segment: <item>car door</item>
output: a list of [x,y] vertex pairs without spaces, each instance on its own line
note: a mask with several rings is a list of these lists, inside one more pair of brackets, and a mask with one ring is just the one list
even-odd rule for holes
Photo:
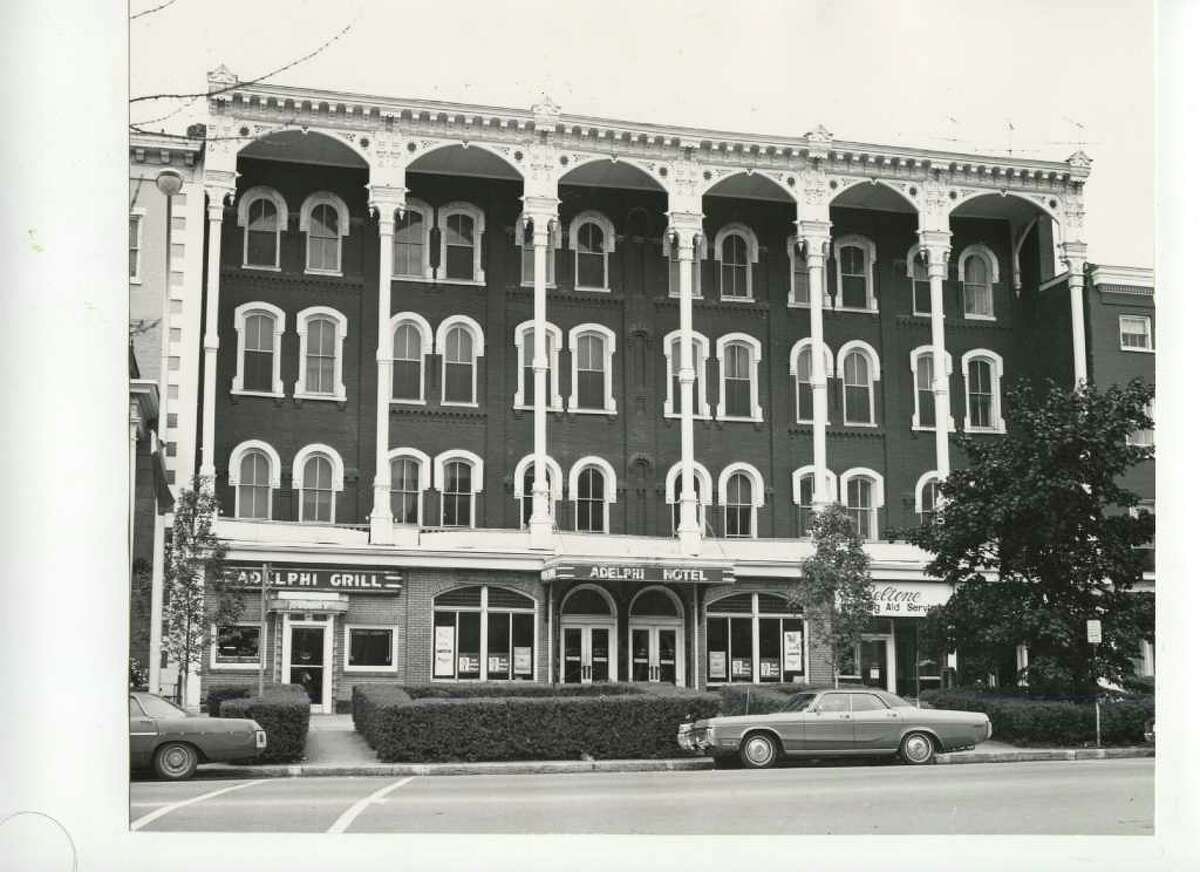
[[815,707],[803,714],[803,749],[810,752],[823,751],[852,751],[854,741],[853,730],[851,693],[831,692],[823,694],[818,700]]
[[130,759],[131,767],[141,768],[150,765],[158,734],[154,720],[146,715],[135,697],[129,696],[129,719]]
[[855,693],[853,697],[852,719],[854,732],[854,750],[868,751],[873,750],[895,750],[898,746],[902,719],[896,710],[888,708],[880,698],[872,693]]

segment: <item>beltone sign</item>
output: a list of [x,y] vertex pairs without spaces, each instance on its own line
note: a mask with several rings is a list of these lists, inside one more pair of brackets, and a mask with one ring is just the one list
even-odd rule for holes
[[[395,594],[401,590],[401,577],[397,571],[366,567],[302,567],[287,565],[271,565],[269,569],[268,588],[273,589],[283,589],[313,591],[333,591],[351,593],[368,593]],[[261,586],[262,565],[240,564],[231,564],[226,566],[233,585],[257,590]]]
[[949,586],[944,584],[926,584],[906,582],[876,582],[872,584],[874,597],[874,614],[889,617],[912,616],[924,616],[931,606],[944,605],[948,600],[951,592]]
[[733,581],[732,569],[721,567],[703,567],[679,565],[664,563],[608,563],[576,562],[569,564],[559,564],[543,573],[544,580],[608,581],[644,583],[727,583]]

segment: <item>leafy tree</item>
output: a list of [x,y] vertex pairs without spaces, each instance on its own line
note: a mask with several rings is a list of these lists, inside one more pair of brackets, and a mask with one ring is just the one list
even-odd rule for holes
[[132,561],[131,572],[130,605],[130,634],[129,639],[130,657],[144,667],[149,654],[150,638],[150,623],[152,575],[151,563],[142,558],[137,558]]
[[809,627],[818,648],[828,652],[829,665],[836,687],[841,660],[853,656],[853,647],[872,622],[874,615],[874,592],[869,573],[870,562],[862,547],[862,540],[847,509],[839,504],[831,504],[814,513],[811,529],[815,552],[801,563],[801,579],[789,592],[789,605],[809,616]]
[[176,503],[174,522],[166,556],[164,575],[164,601],[165,623],[163,645],[168,655],[180,667],[180,697],[186,701],[189,672],[200,660],[202,653],[211,640],[212,626],[233,623],[240,617],[243,602],[227,579],[224,566],[226,547],[214,534],[213,525],[217,512],[217,500],[198,474],[191,489],[182,489]]
[[[1153,449],[1129,444],[1131,433],[1154,426],[1146,413],[1154,388],[1137,379],[1124,387],[1067,389],[1048,382],[1039,395],[1023,381],[1008,395],[1007,437],[960,437],[969,464],[951,472],[941,488],[941,500],[932,522],[903,535],[934,556],[926,571],[956,586],[947,605],[929,610],[927,630],[944,649],[958,649],[967,677],[1014,670],[1015,646],[1026,644],[1029,656],[1025,677],[1032,692],[1093,694],[1100,678],[1119,683],[1130,671],[1141,639],[1153,634],[1153,600],[1130,592],[1143,575],[1144,553],[1137,548],[1153,541],[1154,514],[1132,512],[1140,498],[1120,483],[1127,470],[1153,456]],[[1094,658],[1086,637],[1086,620],[1101,618],[1104,638]]]

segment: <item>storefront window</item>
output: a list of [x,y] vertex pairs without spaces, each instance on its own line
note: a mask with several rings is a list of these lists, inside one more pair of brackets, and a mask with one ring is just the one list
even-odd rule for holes
[[225,664],[258,664],[259,660],[261,627],[257,624],[252,625],[241,625],[225,626],[217,628],[215,661],[217,665]]
[[394,629],[388,628],[349,627],[347,631],[347,668],[391,670],[395,665],[393,656],[394,648]]
[[777,683],[803,681],[806,674],[806,643],[804,619],[793,614],[783,598],[768,594],[754,594],[746,593],[723,598],[709,605],[707,612],[707,679],[709,683],[747,682],[760,683]]
[[527,596],[500,587],[476,586],[453,590],[436,597],[434,603],[433,674],[434,679],[483,680],[533,680],[534,622],[534,601]]

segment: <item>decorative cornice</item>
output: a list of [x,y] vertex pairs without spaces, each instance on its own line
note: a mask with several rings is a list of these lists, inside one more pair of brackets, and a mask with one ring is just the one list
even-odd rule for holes
[[1153,289],[1155,285],[1154,270],[1149,268],[1096,264],[1090,274],[1092,284],[1097,287],[1103,285],[1132,287]]

